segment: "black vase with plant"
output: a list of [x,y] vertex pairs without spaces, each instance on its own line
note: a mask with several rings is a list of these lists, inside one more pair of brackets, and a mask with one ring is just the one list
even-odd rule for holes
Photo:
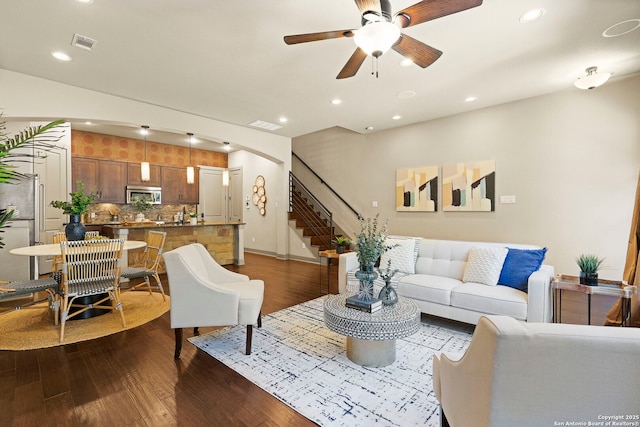
[[79,180],[77,182],[77,188],[75,192],[69,193],[71,197],[71,201],[52,201],[50,206],[57,208],[62,209],[64,213],[70,215],[70,221],[65,227],[65,235],[68,241],[83,240],[86,229],[81,222],[81,215],[87,213],[89,205],[96,199],[95,193],[85,194],[85,190],[83,182]]
[[592,254],[581,254],[577,259],[576,257],[576,262],[580,269],[580,284],[591,286],[598,286],[598,271],[602,266],[604,259]]

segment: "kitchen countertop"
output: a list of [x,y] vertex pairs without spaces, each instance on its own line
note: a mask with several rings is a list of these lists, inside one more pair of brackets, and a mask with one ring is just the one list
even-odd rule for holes
[[238,225],[242,225],[246,223],[240,222],[198,222],[197,224],[193,225],[187,222],[184,224],[172,222],[152,221],[150,222],[135,222],[119,223],[103,224],[103,226],[107,226],[111,228],[117,229],[138,228],[155,228],[178,227],[188,227],[211,226]]

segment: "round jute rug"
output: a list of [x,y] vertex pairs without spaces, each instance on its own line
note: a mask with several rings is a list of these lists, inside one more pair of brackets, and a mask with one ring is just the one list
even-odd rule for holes
[[157,293],[150,294],[142,291],[121,292],[121,298],[127,327],[122,326],[120,313],[116,312],[107,313],[93,318],[72,320],[66,322],[64,343],[59,342],[60,326],[54,325],[53,317],[50,313],[46,302],[38,304],[19,310],[0,314],[0,350],[28,350],[51,347],[93,339],[120,332],[137,327],[157,318],[169,310],[170,306],[169,295],[164,303],[161,294]]

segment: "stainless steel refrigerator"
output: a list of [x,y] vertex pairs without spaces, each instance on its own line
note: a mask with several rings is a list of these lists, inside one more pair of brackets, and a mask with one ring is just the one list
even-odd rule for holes
[[5,246],[0,249],[0,280],[27,280],[34,277],[36,270],[35,260],[31,257],[12,255],[8,252],[13,248],[38,244],[39,236],[40,207],[39,194],[39,176],[28,174],[13,184],[5,183],[0,183],[0,209],[13,209],[14,211],[11,221],[7,222],[7,227],[2,228],[2,235]]

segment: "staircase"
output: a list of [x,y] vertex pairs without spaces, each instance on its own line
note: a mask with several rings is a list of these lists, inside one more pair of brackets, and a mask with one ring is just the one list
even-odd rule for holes
[[331,248],[331,243],[334,237],[334,229],[332,219],[332,215],[304,186],[293,174],[290,174],[290,204],[289,219],[294,220],[297,228],[302,229],[303,236],[310,239],[310,244],[315,247],[320,251],[326,250]]

